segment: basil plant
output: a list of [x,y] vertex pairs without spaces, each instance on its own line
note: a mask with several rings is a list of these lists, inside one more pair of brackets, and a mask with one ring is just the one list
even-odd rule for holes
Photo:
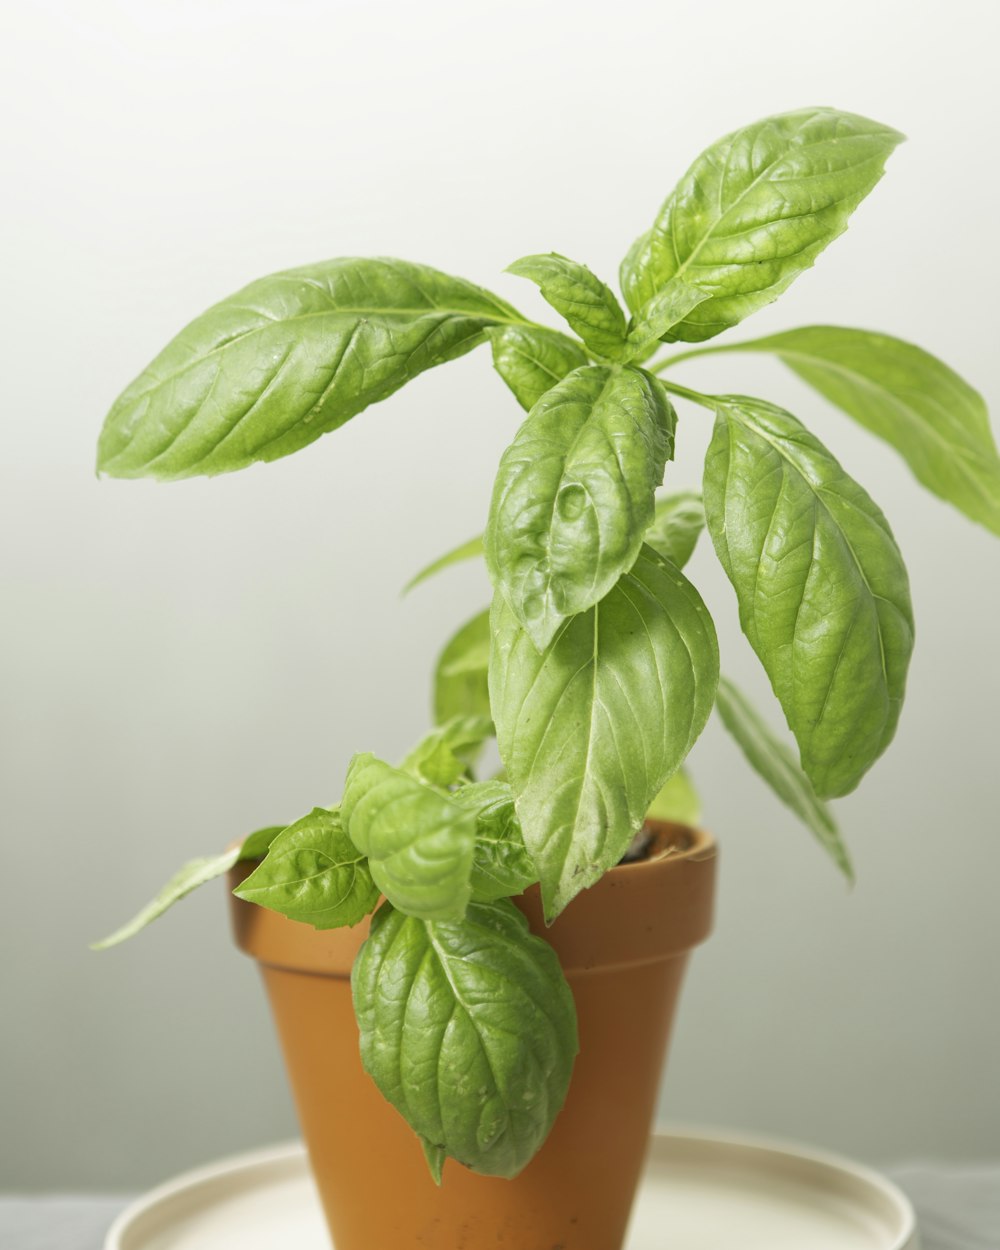
[[[236,894],[319,929],[354,925],[373,915],[352,979],[364,1066],[420,1138],[436,1178],[447,1156],[484,1174],[512,1177],[536,1154],[565,1098],[577,1045],[573,1000],[554,953],[510,900],[537,882],[549,921],[623,858],[648,815],[694,810],[682,765],[714,708],[753,766],[849,876],[851,866],[826,800],[851,792],[894,737],[915,633],[906,568],[888,522],[876,502],[797,416],[761,398],[696,390],[670,380],[677,361],[735,351],[772,354],[839,409],[897,449],[924,487],[1000,535],[1000,463],[982,398],[947,366],[918,347],[878,332],[819,324],[750,340],[713,342],[778,297],[845,228],[903,136],[861,116],[817,107],[767,118],[727,135],[698,157],[620,265],[621,301],[587,266],[555,253],[527,256],[512,265],[566,321],[565,331],[537,323],[485,289],[425,266],[395,259],[334,259],[254,281],[189,324],[117,399],[99,437],[98,470],[117,477],[174,479],[228,472],[297,452],[431,368],[487,345],[494,368],[526,414],[499,464],[485,533],[440,558],[415,581],[461,558],[485,558],[494,600],[446,641],[434,678],[434,728],[399,764],[358,753],[348,768],[339,805],[315,809],[287,827],[260,830],[231,852],[188,864],[137,918],[99,946],[126,938],[188,891],[245,858],[259,861]],[[684,568],[703,527],[734,590],[741,626],[765,671],[797,746],[793,753],[720,670],[714,623]],[[707,411],[714,423],[701,492],[658,493],[674,450],[677,401]],[[494,734],[504,769],[498,777],[476,779],[476,759]],[[441,1065],[457,1077],[438,1086]]]

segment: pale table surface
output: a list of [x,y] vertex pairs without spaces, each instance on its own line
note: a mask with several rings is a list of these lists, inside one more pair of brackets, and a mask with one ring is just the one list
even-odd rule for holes
[[[1000,1163],[991,1165],[959,1166],[918,1165],[888,1169],[888,1173],[909,1195],[919,1214],[924,1250],[1000,1250]],[[43,1195],[0,1196],[0,1249],[5,1250],[101,1250],[105,1231],[127,1201],[128,1197]]]

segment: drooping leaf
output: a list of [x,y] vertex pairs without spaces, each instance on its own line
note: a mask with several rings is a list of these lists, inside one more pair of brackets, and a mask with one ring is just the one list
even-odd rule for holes
[[510,784],[494,779],[462,786],[452,796],[459,804],[475,811],[477,820],[475,853],[471,880],[474,898],[488,901],[520,894],[539,878],[524,842]]
[[374,883],[401,912],[426,920],[450,920],[462,917],[471,894],[470,879],[474,851],[476,815],[405,773],[366,753],[354,756],[349,768],[340,810],[351,841],[367,858]]
[[271,842],[285,827],[280,825],[267,827],[250,834],[242,843],[214,856],[197,858],[184,864],[149,903],[124,925],[105,938],[90,945],[92,950],[103,950],[118,944],[132,937],[165,912],[174,904],[200,886],[228,872],[239,861],[257,858],[266,852]]
[[239,897],[319,929],[353,926],[374,910],[380,896],[364,857],[349,838],[337,809],[317,808],[283,831],[271,844],[267,856],[234,892]]
[[651,804],[647,815],[649,819],[666,821],[693,827],[697,826],[702,818],[702,806],[700,798],[686,769],[681,767],[667,781]]
[[482,556],[484,548],[482,536],[480,535],[462,544],[439,557],[421,569],[404,587],[403,594],[407,593],[442,570],[454,564]]
[[717,417],[705,467],[704,498],[709,531],[722,564],[736,591],[742,628],[762,662],[800,748],[802,766],[818,795],[831,798],[851,791],[892,738],[900,712],[913,640],[913,623],[906,570],[885,517],[863,489],[848,476],[830,452],[789,413],[763,401],[739,396],[716,397]]
[[515,325],[506,325],[491,329],[488,333],[492,348],[494,367],[524,409],[529,411],[542,395],[570,372],[589,363],[586,351],[566,335],[542,327]]
[[772,731],[742,693],[733,683],[722,677],[717,691],[716,706],[723,724],[733,737],[752,766],[768,784],[780,800],[793,811],[811,831],[849,881],[853,881],[853,871],[847,850],[828,805],[818,797],[791,750]]
[[653,518],[654,494],[672,451],[675,414],[660,384],[646,372],[632,367],[590,366],[568,375],[535,405],[500,462],[485,539],[487,566],[494,581],[538,648],[546,646],[564,619],[586,610],[602,598],[636,559],[645,530]]
[[596,607],[567,621],[542,653],[538,652],[499,591],[494,597],[490,687],[501,755],[514,792],[524,840],[539,873],[547,919],[552,920],[572,898],[620,860],[666,779],[679,767],[706,722],[714,701],[719,653],[712,622],[698,594],[680,571],[645,546],[632,568]]
[[510,306],[479,287],[422,265],[391,259],[342,258],[279,273],[250,284],[189,324],[121,395],[107,417],[99,442],[98,469],[113,476],[176,478],[226,472],[293,453],[390,394],[428,368],[461,356],[482,341],[488,327],[522,321]]
[[542,1145],[564,1101],[578,1045],[573,998],[551,946],[529,933],[526,920],[509,901],[472,902],[464,921],[427,923],[407,917],[385,904],[375,915],[371,932],[356,961],[352,978],[363,1065],[387,1100],[398,1109],[437,1160],[446,1155],[482,1174],[511,1178],[521,1171]]
[[654,518],[644,535],[644,542],[677,567],[683,568],[692,555],[699,536],[705,525],[704,507],[700,492],[687,490],[673,493],[658,499],[655,505]]
[[801,378],[898,451],[924,486],[994,533],[1000,534],[1000,460],[983,398],[947,365],[918,347],[885,334],[836,326],[810,326],[735,345],[730,349],[774,353]]
[[710,297],[698,303],[665,333],[666,340],[700,341],[716,335],[777,298],[846,227],[851,213],[880,180],[886,160],[903,137],[896,131],[869,119],[827,108],[811,108],[769,117],[727,135],[700,155],[665,202],[651,230],[637,241],[622,264],[621,281],[626,300],[637,321],[646,319],[658,300],[677,301],[684,288],[696,288]]
[[420,780],[445,789],[454,784],[466,773],[479,754],[487,738],[492,737],[493,727],[489,716],[467,716],[460,715],[451,718],[431,731],[407,756],[400,767]]
[[446,644],[438,660],[435,670],[433,704],[435,721],[440,725],[455,716],[490,716],[488,684],[488,671],[490,648],[489,610],[484,610],[460,628]]
[[595,353],[612,360],[621,359],[625,351],[626,325],[625,315],[612,291],[585,266],[557,253],[525,256],[508,267],[508,272],[535,281],[548,303],[560,313],[571,327]]

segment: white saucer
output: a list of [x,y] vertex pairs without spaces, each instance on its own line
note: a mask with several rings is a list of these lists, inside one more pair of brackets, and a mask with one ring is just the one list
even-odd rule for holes
[[[655,1136],[625,1250],[919,1250],[913,1209],[903,1194],[882,1176],[845,1159],[775,1142],[690,1131]],[[176,1178],[137,1200],[113,1223],[104,1250],[331,1250],[302,1144],[291,1143],[227,1159]]]

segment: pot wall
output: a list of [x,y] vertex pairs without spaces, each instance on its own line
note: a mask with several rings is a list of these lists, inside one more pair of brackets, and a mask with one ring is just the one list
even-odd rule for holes
[[[440,1189],[431,1181],[418,1140],[362,1069],[350,990],[350,969],[368,927],[321,932],[232,897],[235,936],[242,949],[259,960],[283,1049],[303,1133],[337,1250],[620,1250],[644,1161],[666,1046],[689,952],[711,929],[716,850],[709,836],[660,825],[653,858],[615,869],[577,898],[550,928],[545,929],[537,888],[516,900],[531,924],[558,952],[576,1001],[581,1046],[565,1105],[542,1151],[514,1181],[479,1176],[448,1160]],[[249,870],[245,864],[233,872],[233,885]]]

